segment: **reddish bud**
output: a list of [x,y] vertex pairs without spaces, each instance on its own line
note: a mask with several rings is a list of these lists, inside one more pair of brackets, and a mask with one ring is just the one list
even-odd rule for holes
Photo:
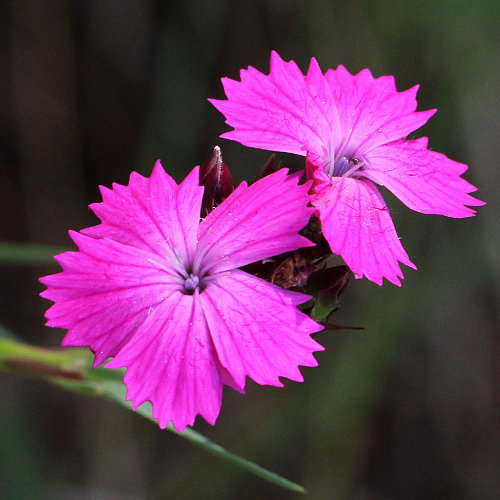
[[202,214],[210,212],[212,210],[231,194],[234,189],[234,185],[232,176],[228,168],[223,159],[220,147],[215,145],[211,158],[200,166],[200,185],[205,187],[204,195],[202,205]]
[[257,175],[253,180],[252,183],[256,181],[277,171],[279,166],[276,165],[276,155],[272,154],[260,170]]

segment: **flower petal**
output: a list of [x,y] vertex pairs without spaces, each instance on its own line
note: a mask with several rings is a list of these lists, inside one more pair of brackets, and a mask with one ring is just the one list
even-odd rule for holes
[[145,401],[151,401],[153,408],[153,417],[158,419],[160,427],[165,428],[171,421],[179,433],[187,426],[193,424],[197,414],[202,415],[209,423],[214,424],[220,410],[222,398],[222,384],[219,374],[217,357],[200,303],[200,298],[197,292],[193,295],[185,295],[180,292],[172,296],[148,316],[129,341],[106,367],[111,368],[128,368],[123,381],[127,386],[127,400],[133,401],[134,410]]
[[325,75],[338,109],[339,121],[342,127],[341,133],[342,143],[335,146],[346,154],[351,154],[355,151],[360,155],[378,145],[406,137],[411,132],[421,127],[437,110],[432,110],[421,112],[415,112],[417,105],[416,96],[418,85],[401,92],[397,92],[393,75],[374,78],[369,70],[365,69],[355,75],[351,75],[345,67],[340,66],[335,70],[329,69]]
[[415,97],[419,86],[398,93],[392,76],[373,77],[368,68],[355,75],[350,74],[343,65],[324,74],[313,57],[305,77],[294,61],[284,62],[274,50],[271,55],[271,68],[268,76],[251,67],[240,72],[241,82],[226,78],[222,78],[227,100],[208,99],[226,118],[226,123],[235,129],[220,136],[248,146],[303,155],[312,152],[320,158],[322,165],[333,163],[338,156],[363,153],[381,144],[404,138],[411,132],[421,127],[436,111],[415,112],[417,104]]
[[439,214],[451,217],[466,217],[474,215],[475,211],[465,205],[478,206],[485,204],[467,194],[476,191],[475,187],[459,176],[467,170],[466,165],[453,161],[442,154],[427,149],[427,138],[421,138],[416,140],[399,141],[377,147],[368,153],[365,158],[369,166],[364,173],[366,177],[388,189],[410,208],[416,211],[429,214]]
[[309,296],[285,290],[239,270],[233,270],[220,276],[209,285],[200,296],[218,358],[239,386],[244,386],[246,376],[250,376],[256,383],[283,386],[278,377],[285,377],[297,381],[304,380],[297,366],[317,366],[313,352],[323,350],[309,335],[324,328],[295,307],[307,301]]
[[388,209],[376,186],[370,180],[336,177],[330,179],[320,168],[315,171],[315,195],[312,200],[313,205],[318,209],[320,218],[323,224],[323,233],[333,252],[340,255],[355,274],[356,278],[360,278],[364,275],[381,286],[384,277],[399,286],[399,278],[403,277],[398,261],[415,269],[414,264],[410,261],[399,240]]
[[179,186],[166,172],[159,161],[155,165],[151,177],[147,178],[133,172],[128,186],[113,184],[113,190],[101,187],[103,202],[94,204],[90,206],[97,216],[102,220],[102,224],[82,230],[83,234],[99,238],[107,237],[134,247],[153,252],[159,255],[184,262],[190,259],[195,248],[203,192],[203,188],[199,186],[199,167],[194,168]]
[[63,272],[39,279],[49,288],[40,295],[55,302],[46,313],[48,326],[69,329],[62,345],[71,346],[89,346],[95,355],[95,367],[110,357],[115,355],[152,311],[170,294],[180,289],[179,280],[174,277],[175,272],[166,267],[155,254],[107,239],[99,240],[73,232],[69,233],[79,248],[80,252],[66,252],[55,257],[63,268]]
[[[311,100],[304,76],[294,61],[284,62],[274,50],[271,55],[271,68],[268,76],[251,67],[240,72],[241,82],[224,77],[222,81],[228,100],[208,99],[212,104],[226,116],[226,123],[235,129],[220,136],[237,141],[245,145],[259,148],[305,155],[308,149],[322,150],[326,123],[321,105],[321,95]],[[315,122],[312,118],[319,119]]]
[[305,226],[314,210],[307,206],[309,201],[308,191],[310,184],[298,185],[299,175],[288,175],[285,168],[277,172],[262,178],[250,186],[243,183],[202,221],[199,228],[199,248],[197,259],[203,262],[204,270],[212,273],[237,268],[259,260],[306,246],[314,246],[311,242],[297,233]]

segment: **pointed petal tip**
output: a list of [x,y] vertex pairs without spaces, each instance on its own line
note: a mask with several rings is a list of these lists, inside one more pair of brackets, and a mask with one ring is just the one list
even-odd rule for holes
[[[401,287],[402,285],[401,280],[404,280],[405,278],[400,268],[398,273],[387,273],[373,274],[373,272],[367,272],[363,271],[357,272],[353,272],[355,279],[360,279],[365,278],[371,281],[379,286],[383,286],[385,284],[384,280],[396,286]],[[417,266],[413,262],[408,259],[404,259],[398,262],[405,265],[411,269],[417,270]]]
[[173,420],[163,419],[158,419],[158,424],[161,429],[166,429],[171,423],[176,433],[177,431],[180,435],[184,431],[189,424],[185,423],[174,422]]
[[276,50],[272,49],[270,57],[271,63],[272,65],[273,61],[280,62],[284,62],[284,61]]
[[103,364],[106,360],[107,358],[103,352],[99,353],[94,353],[95,357],[93,362],[92,367],[94,369],[98,367]]
[[234,133],[233,135],[234,130],[232,130],[223,133],[219,135],[219,137],[224,139],[231,140],[238,142],[238,139],[234,138],[233,137]]
[[311,71],[322,73],[320,66],[316,58],[314,57],[312,57],[310,61],[308,69],[308,73]]

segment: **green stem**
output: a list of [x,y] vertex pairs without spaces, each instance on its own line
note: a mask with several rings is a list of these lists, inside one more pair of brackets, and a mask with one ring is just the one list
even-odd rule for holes
[[[92,361],[91,356],[87,349],[73,348],[63,348],[49,349],[28,345],[9,338],[0,338],[0,370],[8,371],[43,379],[71,391],[93,396],[102,397],[118,403],[122,406],[131,409],[131,403],[126,400],[126,390],[121,380],[123,376],[123,371],[100,368],[92,369]],[[305,489],[301,486],[278,475],[250,461],[229,452],[217,444],[190,428],[186,428],[182,433],[177,432],[172,426],[167,426],[168,430],[202,448],[208,452],[269,482],[292,491],[304,493]],[[157,423],[152,417],[150,405],[142,405],[135,411],[150,421]]]
[[[282,487],[296,492],[305,493],[306,491],[303,487],[276,474],[248,460],[229,452],[206,437],[190,428],[186,428],[182,433],[177,432],[170,424],[166,429],[202,448],[208,452],[234,465],[262,478],[267,481]],[[122,397],[111,391],[106,396],[125,407],[131,408],[131,404]],[[152,417],[150,407],[143,405],[135,411],[140,414],[152,422],[157,423]]]
[[15,264],[26,265],[31,265],[52,263],[56,264],[52,256],[67,250],[59,247],[55,247],[39,244],[4,242],[0,242],[0,264],[9,265]]

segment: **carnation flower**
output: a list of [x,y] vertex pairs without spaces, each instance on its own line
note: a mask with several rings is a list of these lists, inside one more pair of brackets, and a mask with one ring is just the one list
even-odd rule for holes
[[427,138],[406,140],[407,135],[427,122],[436,110],[416,112],[418,86],[402,92],[397,92],[393,76],[373,77],[368,68],[353,76],[342,66],[323,74],[316,60],[312,58],[307,74],[303,75],[294,61],[284,62],[276,52],[272,52],[270,74],[266,75],[251,67],[240,72],[241,82],[226,78],[222,80],[228,100],[209,99],[211,103],[226,116],[226,123],[235,129],[220,136],[248,146],[306,156],[307,178],[313,180],[311,200],[323,225],[323,233],[333,252],[341,255],[358,278],[364,276],[381,285],[384,278],[398,285],[403,276],[398,262],[415,268],[400,242],[387,207],[376,185],[384,186],[410,208],[418,212],[456,217],[470,217],[476,213],[465,205],[478,206],[484,203],[468,195],[477,189],[460,177],[468,167],[427,148]]
[[223,383],[243,393],[247,375],[260,384],[282,386],[279,376],[302,382],[299,366],[317,366],[312,352],[324,349],[309,336],[323,328],[296,308],[310,296],[283,289],[237,268],[256,261],[313,244],[297,232],[307,224],[313,209],[307,206],[309,185],[298,186],[298,175],[290,175],[283,169],[249,186],[244,182],[200,222],[200,209],[203,196],[198,166],[178,186],[157,161],[150,179],[132,172],[128,186],[114,184],[112,189],[101,188],[103,202],[91,205],[102,224],[69,234],[80,250],[55,256],[64,271],[40,279],[48,288],[40,295],[55,302],[46,313],[47,325],[69,330],[62,343],[66,346],[89,346],[95,355],[94,367],[112,357],[106,368],[127,368],[124,380],[134,409],[147,400],[152,401],[154,417],[164,429],[171,421],[178,431],[193,423],[198,413],[213,425],[220,411]]

